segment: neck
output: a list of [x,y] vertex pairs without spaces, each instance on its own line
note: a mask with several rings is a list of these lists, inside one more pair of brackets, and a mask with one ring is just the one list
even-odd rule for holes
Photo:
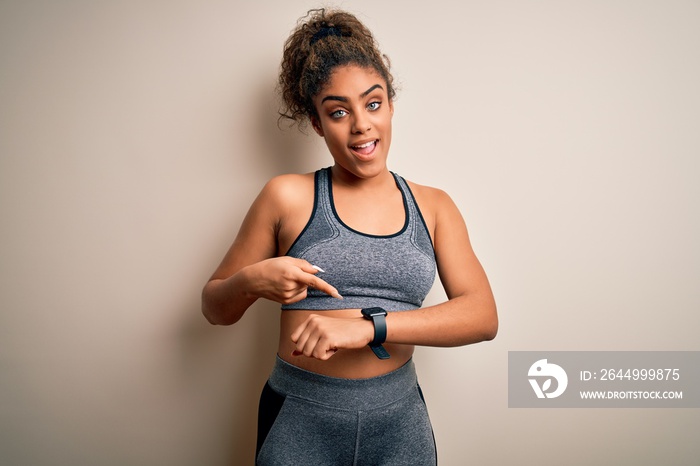
[[335,186],[345,186],[353,188],[366,189],[374,189],[394,185],[394,180],[392,175],[386,166],[376,173],[358,174],[352,172],[336,164],[331,167],[331,175]]

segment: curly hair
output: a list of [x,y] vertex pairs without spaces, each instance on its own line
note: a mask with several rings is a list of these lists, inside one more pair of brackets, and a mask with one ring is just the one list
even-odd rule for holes
[[390,69],[390,59],[381,53],[371,32],[351,13],[339,10],[314,9],[309,11],[300,21],[285,43],[279,78],[279,88],[284,106],[280,112],[280,118],[286,118],[294,121],[301,126],[307,119],[317,115],[313,100],[327,83],[336,67],[352,64],[365,68],[372,68],[385,80],[389,99],[393,100],[396,94]]

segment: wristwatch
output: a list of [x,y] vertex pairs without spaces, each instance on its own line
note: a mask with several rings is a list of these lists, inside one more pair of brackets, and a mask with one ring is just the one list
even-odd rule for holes
[[360,309],[364,318],[368,320],[372,320],[374,325],[374,338],[368,345],[379,359],[387,359],[391,356],[381,344],[385,342],[387,334],[387,327],[386,320],[387,312],[385,309],[378,307]]

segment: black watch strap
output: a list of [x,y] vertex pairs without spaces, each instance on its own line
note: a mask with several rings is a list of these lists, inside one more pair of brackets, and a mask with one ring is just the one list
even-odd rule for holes
[[370,345],[370,348],[379,359],[389,359],[390,355],[386,349],[384,348],[382,344],[378,344],[380,345]]
[[382,344],[385,342],[387,334],[387,329],[386,318],[387,312],[380,307],[362,309],[363,317],[373,322],[374,326],[374,339],[369,344],[369,346],[376,356],[380,359],[389,359],[390,355],[389,354]]

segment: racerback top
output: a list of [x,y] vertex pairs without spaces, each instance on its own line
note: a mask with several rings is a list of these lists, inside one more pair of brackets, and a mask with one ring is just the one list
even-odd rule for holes
[[436,272],[436,262],[432,241],[421,213],[409,187],[404,179],[392,172],[394,178],[403,198],[405,221],[401,231],[390,235],[372,235],[359,232],[344,224],[336,212],[333,198],[331,172],[330,167],[315,172],[315,193],[314,206],[310,219],[285,255],[304,259],[324,270],[316,275],[337,289],[344,299],[338,299],[309,287],[306,299],[290,304],[281,305],[283,310],[325,310],[363,308],[377,306],[390,311],[410,310],[419,308],[433,284]]

